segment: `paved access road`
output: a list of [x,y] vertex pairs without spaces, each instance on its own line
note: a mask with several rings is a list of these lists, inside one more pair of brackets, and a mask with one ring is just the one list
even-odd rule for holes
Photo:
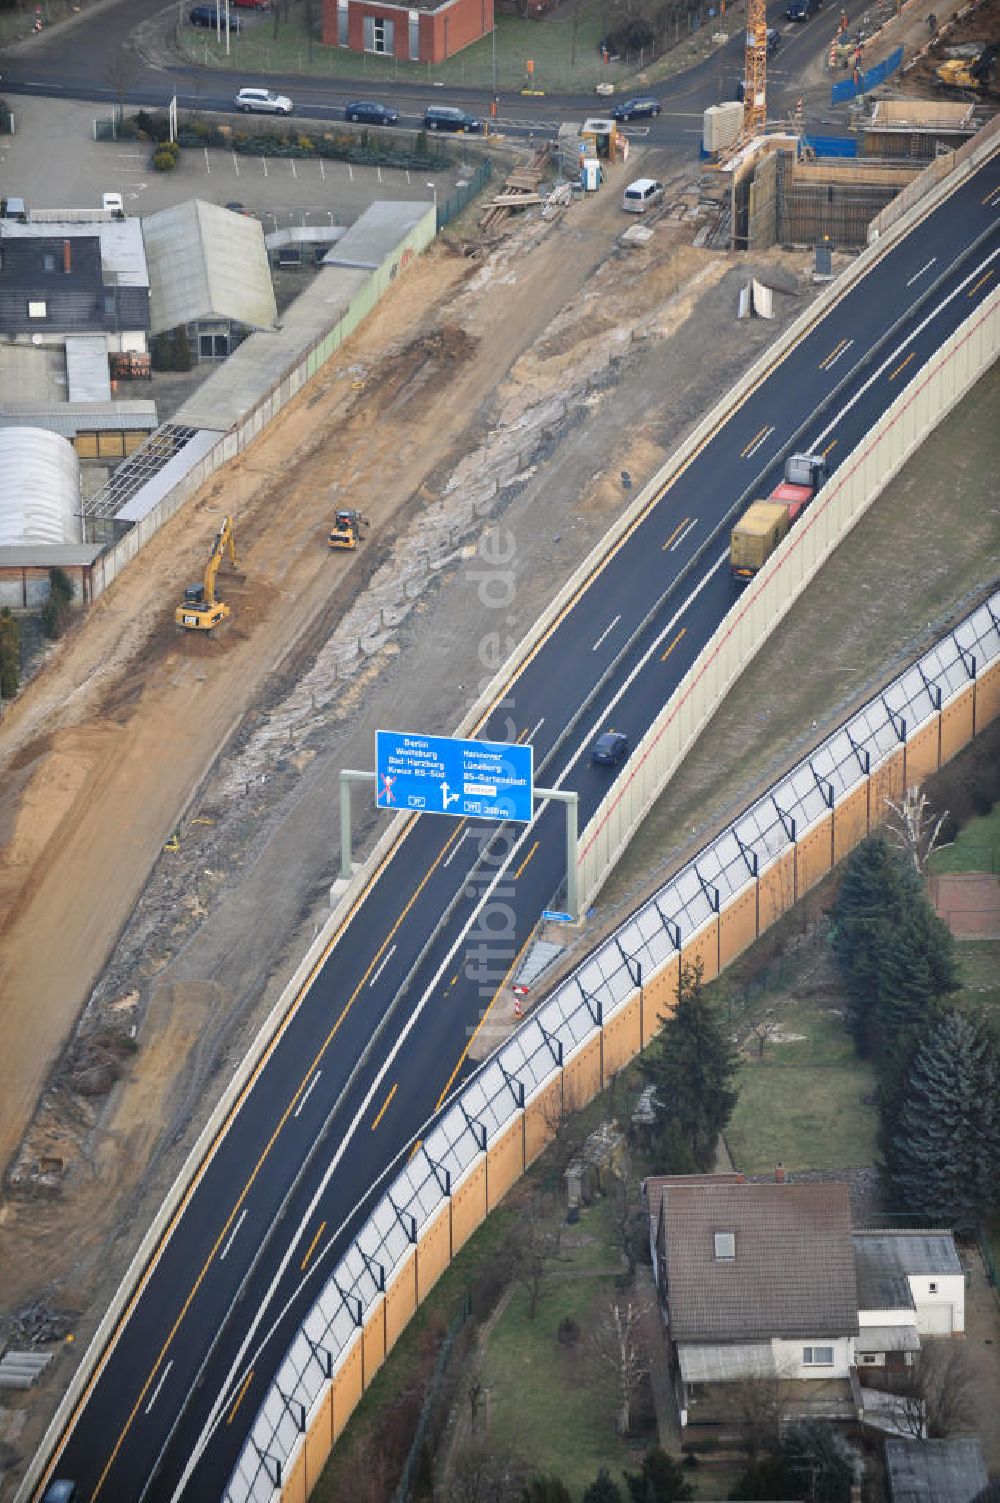
[[[164,108],[175,93],[180,109],[233,113],[233,98],[240,83],[266,84],[294,98],[296,118],[342,121],[348,99],[377,97],[400,110],[400,129],[418,129],[428,104],[455,103],[486,119],[490,110],[492,90],[430,86],[418,83],[369,84],[363,81],[325,80],[292,74],[244,79],[234,72],[187,64],[167,45],[144,46],[146,55],[129,41],[131,31],[162,16],[164,36],[178,9],[159,0],[120,0],[93,17],[57,27],[4,57],[3,92],[102,101],[111,109],[118,101],[110,80],[114,67],[122,69],[128,107]],[[702,112],[707,106],[734,97],[734,87],[743,74],[744,22],[739,17],[729,42],[700,64],[649,91],[663,101],[663,113],[651,122],[638,121],[624,127],[628,134],[655,145],[692,146],[701,133]],[[768,62],[770,115],[780,119],[800,92],[806,68],[828,44],[834,17],[827,11],[798,26],[785,21],[783,0],[777,0],[768,19],[783,32],[782,48]],[[501,91],[497,126],[511,136],[554,135],[561,122],[599,113],[607,103],[592,93],[531,98]],[[827,83],[814,93],[817,114],[829,96]],[[846,0],[851,18],[865,10],[864,0]],[[268,25],[268,19],[241,12],[243,24]],[[185,17],[191,6],[186,1],[179,9]]]
[[[253,1415],[296,1326],[388,1171],[404,1157],[448,1092],[464,1077],[467,1041],[543,908],[557,899],[563,856],[562,810],[548,804],[530,826],[501,830],[431,816],[411,822],[335,938],[231,1119],[162,1245],[65,1438],[57,1473],[78,1478],[84,1499],[210,1499],[220,1496]],[[609,774],[588,765],[594,733],[613,725],[636,743],[735,598],[726,565],[726,519],[742,499],[768,491],[790,449],[822,449],[834,469],[946,335],[996,286],[1000,268],[1000,155],[996,155],[894,248],[806,334],[717,430],[584,585],[479,730],[485,737],[533,742],[537,781],[578,789],[584,824],[608,787]]]

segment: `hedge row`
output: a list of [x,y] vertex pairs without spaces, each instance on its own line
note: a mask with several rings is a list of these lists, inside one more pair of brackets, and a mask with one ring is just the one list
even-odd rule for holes
[[[451,161],[444,151],[431,149],[425,130],[415,133],[409,151],[385,142],[382,137],[368,130],[308,133],[295,126],[270,125],[251,131],[208,123],[195,117],[178,122],[177,142],[182,147],[214,146],[246,155],[299,158],[319,157],[366,165],[377,165],[423,171],[446,170]],[[126,119],[118,135],[149,139],[159,148],[170,139],[166,113],[140,111]]]

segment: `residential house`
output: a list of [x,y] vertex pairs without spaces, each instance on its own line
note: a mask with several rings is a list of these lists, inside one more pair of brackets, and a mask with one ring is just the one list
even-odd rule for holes
[[748,1183],[731,1176],[647,1181],[647,1204],[659,1199],[656,1245],[656,1276],[682,1427],[738,1432],[744,1423],[746,1384],[779,1383],[783,1413],[847,1419],[854,1413],[850,1379],[859,1320],[847,1185],[840,1183],[787,1183],[782,1176],[771,1183]]
[[859,1332],[856,1349],[861,1382],[890,1381],[892,1373],[908,1366],[921,1345],[921,1337],[963,1335],[965,1330],[965,1278],[951,1233],[942,1231],[863,1230],[852,1234],[859,1305]]

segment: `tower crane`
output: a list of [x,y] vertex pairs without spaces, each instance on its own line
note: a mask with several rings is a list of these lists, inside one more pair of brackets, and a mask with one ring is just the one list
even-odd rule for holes
[[766,91],[767,23],[766,0],[748,0],[744,76],[745,80],[743,125],[741,135],[744,140],[763,131],[766,119]]
[[226,516],[217,536],[205,570],[203,584],[190,586],[185,589],[183,602],[175,608],[175,624],[189,630],[210,630],[231,615],[231,609],[227,604],[216,599],[215,590],[216,577],[227,551],[234,568],[236,562],[233,530],[231,518]]

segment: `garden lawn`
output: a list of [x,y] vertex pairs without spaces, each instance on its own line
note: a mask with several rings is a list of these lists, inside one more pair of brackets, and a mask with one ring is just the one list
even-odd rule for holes
[[[310,76],[351,79],[368,84],[391,82],[439,83],[454,87],[493,88],[494,44],[489,35],[440,64],[413,63],[324,45],[314,39],[310,47],[304,23],[302,4],[292,3],[288,21],[282,20],[275,40],[271,17],[242,14],[243,31],[231,37],[228,57],[224,37],[217,42],[214,30],[182,24],[177,29],[178,44],[192,62],[248,74],[295,72]],[[514,16],[498,16],[496,35],[496,82],[498,90],[508,94],[529,85],[537,90],[592,90],[602,79],[618,86],[636,69],[617,62],[604,65],[597,45],[608,25],[603,0],[582,0],[575,23],[571,5],[540,21]],[[534,62],[534,72],[529,80],[527,60]]]
[[962,988],[956,998],[963,1007],[986,1010],[1000,1026],[1000,940],[966,940],[956,944],[956,955],[960,972]]
[[852,1042],[839,1015],[831,1010],[795,1003],[782,1011],[780,1032],[787,1042],[769,1043],[763,1060],[745,1060],[739,1078],[739,1098],[727,1135],[736,1168],[749,1173],[769,1173],[779,1161],[790,1171],[833,1169],[873,1164],[876,1157],[877,1112],[870,1101],[876,1087],[871,1066],[855,1057]]
[[988,815],[974,818],[964,826],[952,844],[934,853],[930,859],[930,870],[936,875],[959,872],[973,872],[1000,873],[1000,802]]
[[[527,1293],[519,1287],[491,1334],[484,1355],[482,1380],[489,1392],[490,1448],[516,1452],[538,1470],[559,1476],[577,1499],[604,1465],[617,1477],[622,1468],[635,1465],[637,1453],[615,1433],[616,1398],[612,1373],[597,1370],[586,1349],[586,1333],[599,1318],[615,1281],[603,1276],[574,1275],[570,1269],[555,1276],[541,1296],[534,1321],[527,1319]],[[576,1321],[582,1333],[575,1348],[560,1346],[557,1329],[564,1317]]]

